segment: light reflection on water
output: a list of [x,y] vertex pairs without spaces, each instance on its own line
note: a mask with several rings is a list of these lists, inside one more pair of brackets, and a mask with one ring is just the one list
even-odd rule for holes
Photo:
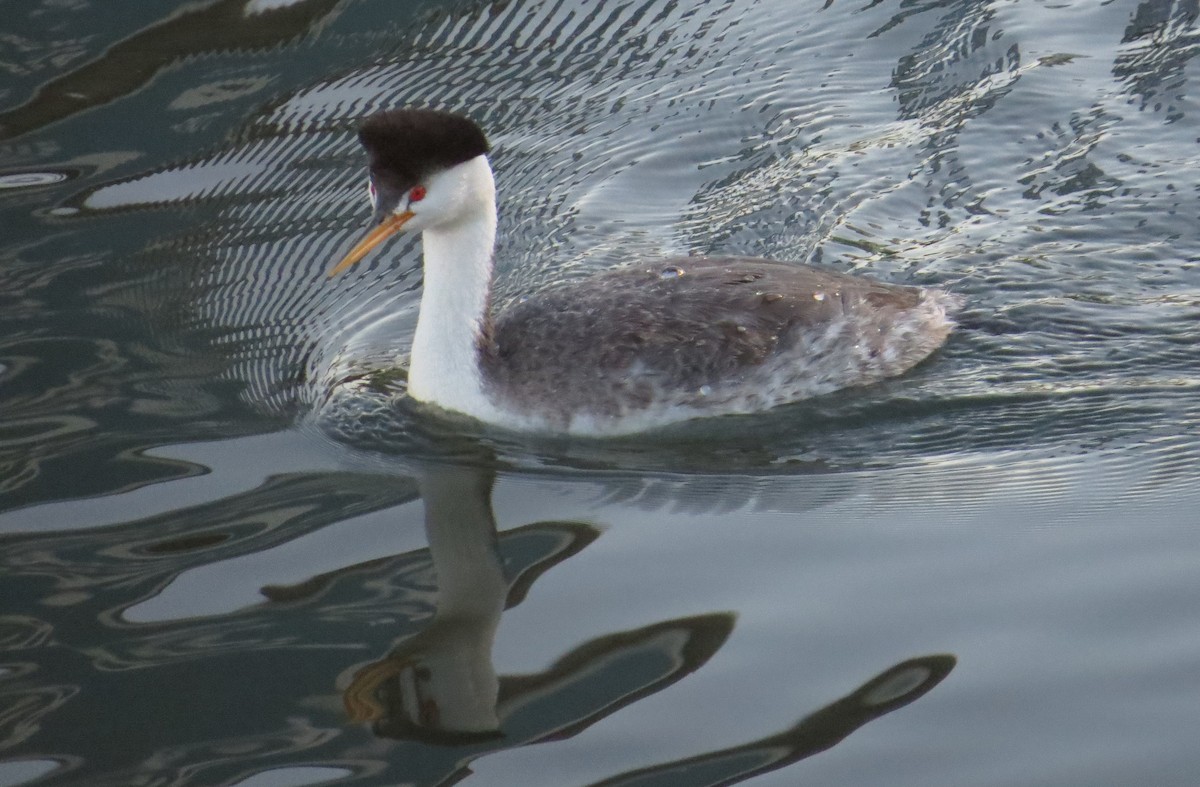
[[[0,103],[0,612],[0,728],[0,781],[98,785],[311,783],[728,784],[761,770],[754,784],[1190,784],[1194,782],[1196,542],[1198,385],[1197,158],[1190,85],[1198,12],[1192,2],[829,4],[799,14],[786,2],[538,2],[218,2],[111,14],[106,6],[21,0],[10,8]],[[699,253],[762,254],[954,290],[968,301],[958,333],[930,362],[889,384],[741,418],[608,443],[527,439],[431,417],[405,400],[403,361],[420,292],[419,244],[403,239],[332,285],[324,273],[367,220],[354,122],[376,108],[410,103],[451,107],[474,115],[493,138],[501,201],[498,295],[501,305],[548,283],[653,255]]]

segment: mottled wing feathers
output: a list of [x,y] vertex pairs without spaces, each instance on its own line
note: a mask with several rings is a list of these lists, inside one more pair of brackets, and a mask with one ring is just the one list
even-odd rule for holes
[[652,268],[624,269],[548,289],[505,311],[493,328],[493,376],[514,400],[534,401],[547,408],[546,393],[600,413],[613,410],[605,402],[621,400],[621,409],[634,408],[665,390],[688,391],[741,383],[759,367],[796,343],[798,334],[820,332],[866,302],[878,312],[909,309],[922,297],[918,290],[870,281],[801,265],[742,258],[666,260]]

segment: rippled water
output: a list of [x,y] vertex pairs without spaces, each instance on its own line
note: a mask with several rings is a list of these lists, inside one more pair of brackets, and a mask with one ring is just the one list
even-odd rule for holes
[[[415,2],[287,0],[130,5],[11,0],[0,52],[0,784],[127,785],[471,784],[500,785],[914,784],[1189,785],[1196,783],[1200,474],[1200,157],[1192,59],[1200,49],[1196,0],[860,2]],[[641,438],[604,442],[528,439],[436,419],[404,400],[403,366],[420,292],[419,243],[401,238],[333,283],[324,274],[369,218],[354,123],[376,109],[410,104],[463,110],[489,130],[501,202],[497,287],[500,306],[555,281],[663,254],[752,254],[809,262],[898,282],[944,286],[966,299],[960,329],[930,362],[886,385]]]

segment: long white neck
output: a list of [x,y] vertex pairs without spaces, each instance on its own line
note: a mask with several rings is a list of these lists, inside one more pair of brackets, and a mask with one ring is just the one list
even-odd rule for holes
[[[411,355],[407,390],[415,399],[484,419],[492,408],[484,395],[478,349],[480,336],[488,320],[496,221],[494,180],[486,158],[481,156],[444,173],[468,206],[454,222],[426,228],[423,233],[424,281],[420,309]],[[430,186],[430,193],[443,186],[439,184]]]

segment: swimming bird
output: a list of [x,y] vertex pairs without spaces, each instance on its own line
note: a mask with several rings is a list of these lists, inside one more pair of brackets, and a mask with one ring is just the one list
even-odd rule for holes
[[752,412],[848,387],[865,385],[905,372],[941,346],[951,330],[955,297],[941,290],[890,284],[798,263],[739,257],[683,257],[644,262],[545,288],[495,315],[492,308],[493,249],[497,224],[496,192],[486,136],[478,125],[464,116],[439,110],[404,108],[379,112],[362,122],[358,137],[368,156],[369,189],[376,225],[328,274],[332,277],[356,263],[389,236],[402,231],[423,233],[423,290],[408,371],[408,394],[418,401],[517,431],[594,436],[629,434],[692,418]]

